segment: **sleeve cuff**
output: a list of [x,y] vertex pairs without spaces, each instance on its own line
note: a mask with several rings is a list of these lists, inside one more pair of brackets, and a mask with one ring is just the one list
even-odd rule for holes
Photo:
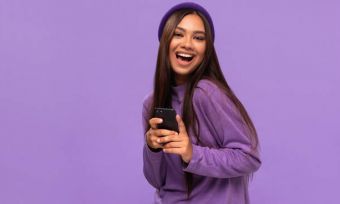
[[184,167],[183,169],[184,171],[193,173],[196,169],[200,160],[201,156],[200,156],[201,154],[200,147],[196,145],[192,144],[192,157],[189,163],[185,166],[182,167]]
[[162,149],[155,149],[157,150],[152,149],[145,143],[144,147],[145,151],[145,152],[148,156],[150,159],[155,161],[161,159],[164,153],[163,153]]

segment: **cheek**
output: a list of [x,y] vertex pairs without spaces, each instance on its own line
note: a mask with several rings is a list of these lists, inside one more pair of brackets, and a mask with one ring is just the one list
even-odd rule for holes
[[169,44],[169,51],[171,51],[175,49],[178,43],[178,42],[175,41],[177,40],[172,39]]
[[204,45],[202,45],[198,47],[198,50],[197,48],[200,58],[204,59],[203,58],[206,50],[206,46]]
[[174,58],[174,51],[176,47],[175,43],[171,43],[170,41],[168,52],[168,55],[169,59]]

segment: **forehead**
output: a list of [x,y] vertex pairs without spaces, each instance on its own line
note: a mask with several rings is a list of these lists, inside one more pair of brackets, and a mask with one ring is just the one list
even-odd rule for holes
[[186,30],[187,31],[200,31],[205,32],[205,29],[203,21],[197,14],[190,14],[188,15],[187,15],[182,19],[178,25],[178,27],[180,27]]

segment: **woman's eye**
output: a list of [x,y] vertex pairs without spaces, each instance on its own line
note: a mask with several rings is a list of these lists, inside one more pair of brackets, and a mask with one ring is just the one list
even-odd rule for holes
[[206,40],[205,39],[205,37],[203,36],[195,36],[194,39],[196,39],[200,41]]
[[184,36],[180,33],[174,33],[174,36],[177,37],[181,37]]

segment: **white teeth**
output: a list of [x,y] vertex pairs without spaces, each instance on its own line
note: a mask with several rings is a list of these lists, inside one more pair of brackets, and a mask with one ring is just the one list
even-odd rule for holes
[[193,57],[193,55],[182,53],[180,53],[176,54],[182,57]]

